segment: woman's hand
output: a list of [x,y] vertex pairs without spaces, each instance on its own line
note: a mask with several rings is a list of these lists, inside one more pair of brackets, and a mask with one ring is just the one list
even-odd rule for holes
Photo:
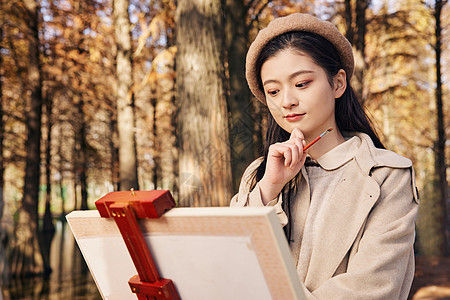
[[286,183],[296,176],[305,162],[306,157],[306,153],[303,152],[303,147],[305,146],[305,142],[303,134],[299,129],[295,128],[292,132],[290,138],[286,142],[272,144],[269,148],[265,173],[259,184],[262,200],[264,205],[276,197],[281,191]]

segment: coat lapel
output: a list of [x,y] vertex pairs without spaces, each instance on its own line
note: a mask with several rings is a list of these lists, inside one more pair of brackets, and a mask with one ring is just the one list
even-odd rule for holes
[[310,262],[305,280],[305,284],[309,289],[314,290],[323,282],[331,277],[353,244],[370,211],[377,199],[380,193],[379,186],[374,179],[363,173],[354,159],[344,172],[341,181],[330,199],[330,202],[324,214],[326,217],[323,222],[319,223],[316,228],[319,237],[325,237],[316,239],[313,245]]

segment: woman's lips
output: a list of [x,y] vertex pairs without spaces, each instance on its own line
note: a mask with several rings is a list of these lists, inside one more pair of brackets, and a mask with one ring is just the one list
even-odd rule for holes
[[292,122],[297,121],[303,118],[305,114],[289,114],[285,116],[285,119],[290,122]]

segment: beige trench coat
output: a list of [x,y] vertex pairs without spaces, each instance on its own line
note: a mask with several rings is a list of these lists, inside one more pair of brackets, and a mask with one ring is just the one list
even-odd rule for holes
[[[333,193],[323,222],[318,225],[321,238],[312,245],[312,253],[307,273],[298,268],[298,273],[308,299],[407,299],[414,275],[414,260],[413,245],[415,238],[415,223],[418,207],[418,197],[411,161],[392,152],[376,148],[368,135],[357,133],[361,140],[361,144],[354,158],[345,169],[341,182]],[[249,176],[262,160],[258,159],[249,166],[242,179],[239,192],[231,201],[231,206],[262,206],[258,185],[250,191]],[[284,225],[288,221],[281,207],[282,196],[273,202],[280,221]],[[310,201],[308,192],[299,191],[294,201]]]

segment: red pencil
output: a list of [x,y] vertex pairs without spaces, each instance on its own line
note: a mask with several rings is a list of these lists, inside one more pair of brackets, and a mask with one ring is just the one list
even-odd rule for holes
[[310,147],[313,145],[329,132],[333,130],[333,128],[329,128],[326,130],[321,134],[314,140],[303,148],[303,151],[305,151]]

